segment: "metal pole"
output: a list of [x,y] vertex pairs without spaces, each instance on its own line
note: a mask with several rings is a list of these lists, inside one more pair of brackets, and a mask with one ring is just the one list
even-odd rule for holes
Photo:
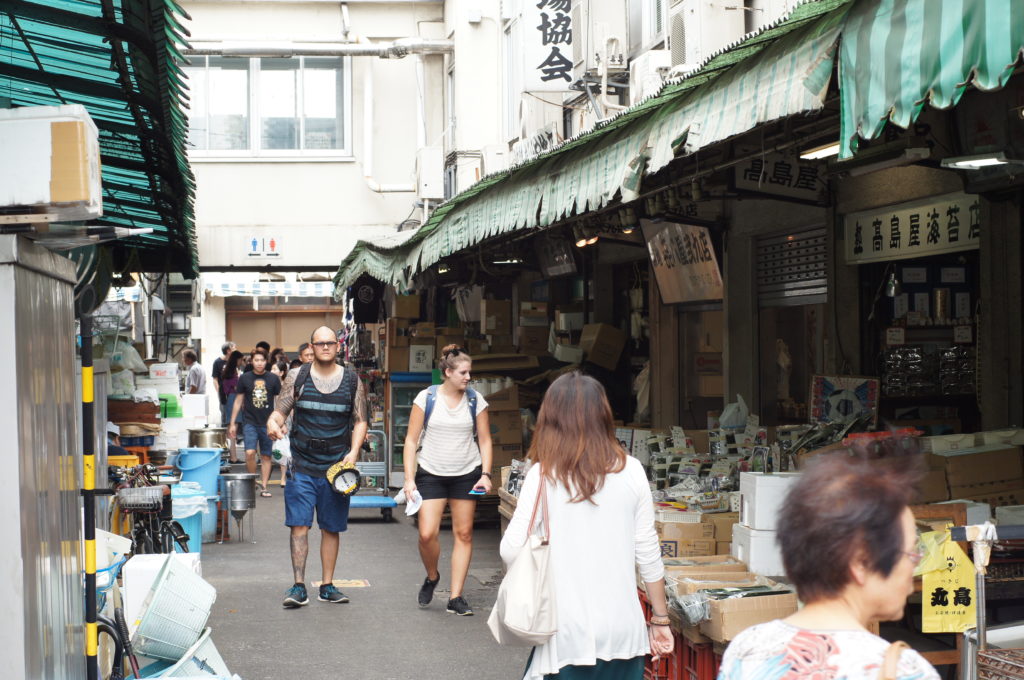
[[88,680],[98,680],[98,663],[97,659],[98,645],[96,581],[95,454],[93,450],[94,435],[94,387],[93,364],[92,319],[90,314],[83,313],[80,317],[82,380],[83,464],[84,546],[85,563],[86,629],[86,659]]

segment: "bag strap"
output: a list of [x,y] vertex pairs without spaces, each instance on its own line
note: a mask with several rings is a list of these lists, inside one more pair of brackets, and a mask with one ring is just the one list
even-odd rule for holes
[[896,641],[889,645],[884,654],[882,667],[880,675],[880,680],[897,680],[897,667],[902,651],[912,649],[906,642],[900,641]]
[[467,390],[467,399],[472,421],[473,435],[474,442],[477,440],[477,393],[473,388],[469,387]]
[[542,545],[548,545],[550,541],[550,532],[548,511],[547,496],[545,492],[545,487],[546,477],[541,469],[540,481],[537,498],[534,505],[529,525],[531,534],[535,524],[538,507],[542,507],[542,522],[543,526]]
[[309,375],[313,363],[305,363],[299,367],[293,386],[293,398],[296,402],[300,398],[304,384]]
[[426,401],[424,411],[423,431],[426,431],[430,417],[434,408],[437,396],[438,385],[430,385],[427,389]]

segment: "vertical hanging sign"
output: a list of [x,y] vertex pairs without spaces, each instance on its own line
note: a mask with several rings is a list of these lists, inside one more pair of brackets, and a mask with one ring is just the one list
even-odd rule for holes
[[571,0],[526,0],[523,12],[524,58],[524,90],[536,92],[547,91],[551,92],[568,91],[573,81],[573,51],[574,27],[572,23]]

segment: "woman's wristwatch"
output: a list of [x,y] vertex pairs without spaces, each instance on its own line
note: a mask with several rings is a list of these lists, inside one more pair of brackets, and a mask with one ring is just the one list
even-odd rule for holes
[[490,472],[481,472],[481,476],[485,476],[489,479],[493,478]]

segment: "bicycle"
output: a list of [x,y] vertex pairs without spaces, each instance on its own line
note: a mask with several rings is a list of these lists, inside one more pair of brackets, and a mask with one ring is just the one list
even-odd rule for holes
[[173,517],[170,488],[157,482],[159,471],[155,466],[146,464],[133,468],[116,488],[117,504],[122,512],[131,516],[131,535],[134,545],[133,554],[166,554],[174,552],[176,544],[182,552],[188,552],[188,541],[190,537]]

